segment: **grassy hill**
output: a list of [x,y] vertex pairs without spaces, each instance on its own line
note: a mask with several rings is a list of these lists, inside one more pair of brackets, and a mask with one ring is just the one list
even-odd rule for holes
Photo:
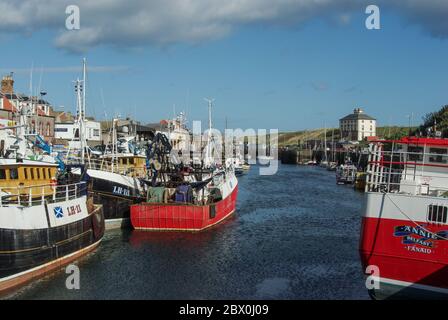
[[[441,131],[443,137],[448,138],[448,105],[440,107],[440,110],[426,114],[423,118],[423,123],[418,127],[408,128],[410,127],[392,126],[377,127],[377,136],[381,138],[390,139],[398,139],[409,134],[409,130],[413,136],[420,132],[425,136],[428,130],[434,130],[435,123],[437,131]],[[303,142],[307,140],[324,140],[325,129],[316,129],[312,130],[290,132],[280,132],[278,142],[280,147],[296,145],[300,142]],[[329,128],[326,130],[327,140],[331,141],[334,132],[334,140],[337,141],[340,139],[340,132],[338,128]]]
[[[280,147],[291,145],[296,145],[300,142],[308,140],[324,140],[325,129],[315,129],[313,130],[307,130],[292,132],[283,132],[279,133],[279,137],[278,142]],[[404,136],[408,135],[409,131],[409,127],[391,126],[386,126],[384,127],[377,127],[377,136],[382,138],[391,139],[397,139]],[[328,142],[331,141],[333,133],[334,135],[334,140],[337,141],[340,139],[340,130],[337,128],[327,128],[326,133]],[[413,131],[417,128],[413,128],[411,130]]]

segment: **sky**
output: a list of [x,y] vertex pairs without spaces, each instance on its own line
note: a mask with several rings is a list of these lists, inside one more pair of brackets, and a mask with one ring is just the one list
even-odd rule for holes
[[[231,128],[277,129],[288,131],[338,126],[338,119],[360,107],[377,119],[379,125],[408,125],[410,114],[414,124],[419,124],[424,114],[435,111],[448,102],[448,1],[384,0],[366,2],[362,0],[227,0],[126,0],[69,1],[63,0],[0,0],[0,76],[13,71],[16,91],[29,94],[32,69],[32,92],[45,90],[49,101],[59,110],[75,111],[74,80],[79,77],[82,57],[86,57],[88,65],[87,98],[87,113],[99,119],[130,116],[144,123],[157,122],[181,111],[186,112],[189,121],[207,119],[207,104],[203,97],[214,98],[213,120],[215,128],[222,129],[226,125]],[[367,4],[376,4],[380,10],[381,30],[368,30],[365,26]],[[72,4],[80,7],[80,30],[65,29],[66,6]]]

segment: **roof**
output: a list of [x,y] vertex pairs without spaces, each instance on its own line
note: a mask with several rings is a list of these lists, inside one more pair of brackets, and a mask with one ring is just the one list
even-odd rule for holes
[[416,137],[404,137],[398,140],[381,140],[379,139],[371,142],[390,143],[402,144],[411,145],[416,145],[425,146],[423,145],[432,146],[444,146],[448,147],[448,139],[440,138],[417,137]]
[[436,138],[432,138],[412,137],[403,137],[403,138],[394,142],[405,144],[419,145],[440,146],[447,146],[448,148],[448,139]]
[[136,127],[136,131],[139,132],[153,132],[155,131],[154,128],[147,126],[141,125],[137,125]]
[[340,119],[341,120],[376,120],[376,119],[364,113],[353,113],[351,114],[346,116]]
[[21,166],[25,165],[40,166],[45,166],[54,167],[59,165],[57,163],[53,163],[36,160],[34,160],[24,159],[19,162],[15,159],[5,158],[1,158],[0,161],[0,166],[4,166],[8,165],[9,166],[14,165]]
[[156,123],[149,123],[144,126],[153,129],[155,131],[162,131],[166,130],[167,126],[166,124],[161,121],[162,122]]
[[2,97],[3,103],[3,110],[14,112],[17,112],[17,110],[15,106],[4,96]]
[[[30,97],[26,95],[18,93],[4,93],[4,96],[11,100],[18,100],[24,102],[30,101]],[[33,101],[35,104],[44,105],[52,105],[47,101],[38,97],[33,97]]]

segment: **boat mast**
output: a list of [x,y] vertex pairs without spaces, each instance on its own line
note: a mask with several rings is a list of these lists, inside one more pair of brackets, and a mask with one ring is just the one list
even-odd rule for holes
[[335,155],[334,140],[334,127],[332,130],[332,150],[331,148],[332,154],[332,162],[335,162]]
[[208,102],[208,106],[209,128],[207,139],[207,160],[210,161],[210,165],[211,164],[211,160],[212,148],[211,144],[213,140],[212,133],[212,104],[214,101],[214,99],[204,98],[204,100]]
[[328,162],[327,151],[327,135],[326,124],[324,121],[324,153],[325,151],[324,158],[326,163]]

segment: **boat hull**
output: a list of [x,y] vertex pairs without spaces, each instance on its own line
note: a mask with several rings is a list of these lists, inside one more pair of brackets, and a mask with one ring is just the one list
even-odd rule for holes
[[0,237],[2,240],[0,243],[0,294],[4,294],[10,291],[69,263],[77,259],[95,249],[102,239],[104,232],[104,221],[103,210],[101,206],[95,205],[90,211],[89,215],[81,220],[58,226],[41,229],[10,229],[0,228]]
[[201,231],[221,222],[233,214],[236,209],[236,203],[238,191],[238,186],[236,185],[229,195],[224,199],[212,205],[206,205],[202,206],[194,205],[172,204],[144,203],[131,206],[131,222],[133,227],[138,230],[169,231]]
[[92,182],[92,187],[90,193],[93,196],[94,202],[103,206],[106,230],[130,227],[130,206],[133,204],[140,203],[145,199],[141,197],[140,181],[137,178],[129,177],[115,173],[105,171],[88,169],[87,172]]
[[[366,208],[367,212],[362,220],[362,224],[360,244],[360,254],[363,270],[373,280],[379,283],[379,287],[370,289],[371,296],[377,299],[426,298],[448,299],[448,225],[425,222],[427,204],[432,204],[435,198],[398,195],[382,195],[369,193]],[[374,273],[366,272],[369,266],[378,267]],[[401,214],[400,210],[407,212],[408,218]]]

